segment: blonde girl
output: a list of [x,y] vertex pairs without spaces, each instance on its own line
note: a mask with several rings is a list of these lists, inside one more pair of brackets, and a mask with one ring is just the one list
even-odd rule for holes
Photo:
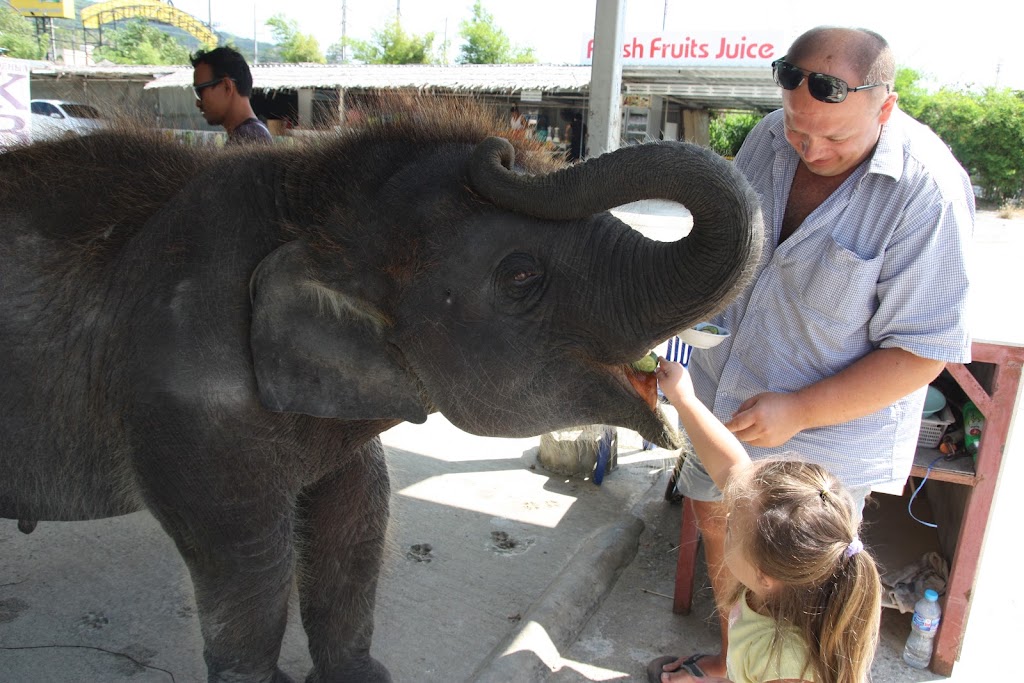
[[656,372],[661,390],[677,411],[695,452],[718,487],[724,491],[728,514],[724,561],[736,585],[718,607],[729,615],[728,679],[713,678],[687,661],[672,657],[658,658],[647,668],[650,681],[728,680],[736,683],[808,681],[818,683],[862,683],[867,677],[878,639],[881,588],[876,564],[859,539],[852,498],[824,467],[794,460],[772,460],[752,463],[738,439],[695,397],[689,375],[680,364],[661,359]]

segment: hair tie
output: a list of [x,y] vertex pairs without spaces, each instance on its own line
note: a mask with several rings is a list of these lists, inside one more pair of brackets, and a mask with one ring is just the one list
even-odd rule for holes
[[863,543],[856,535],[848,545],[844,552],[844,556],[847,560],[860,552],[864,549]]

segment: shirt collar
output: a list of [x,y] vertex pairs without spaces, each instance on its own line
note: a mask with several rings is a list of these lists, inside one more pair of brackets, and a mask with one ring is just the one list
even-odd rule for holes
[[879,140],[870,162],[868,173],[874,173],[887,175],[898,181],[901,177],[904,170],[904,162],[903,143],[904,139],[903,124],[905,115],[894,104],[894,109],[887,123],[883,125]]

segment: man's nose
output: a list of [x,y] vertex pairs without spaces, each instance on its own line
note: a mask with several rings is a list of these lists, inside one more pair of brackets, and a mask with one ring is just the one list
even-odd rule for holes
[[820,142],[816,142],[808,138],[804,138],[801,142],[802,151],[804,159],[808,161],[813,161],[822,158],[825,152],[825,147]]

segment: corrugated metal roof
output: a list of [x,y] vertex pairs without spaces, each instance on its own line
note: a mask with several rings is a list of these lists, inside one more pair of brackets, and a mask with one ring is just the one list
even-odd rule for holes
[[106,79],[151,80],[167,74],[185,70],[190,75],[192,71],[191,66],[129,65],[121,65],[109,63],[93,65],[67,65],[50,62],[38,62],[31,69],[32,76],[48,76],[56,78],[73,77]]
[[[268,91],[308,88],[342,89],[427,89],[463,93],[513,93],[523,91],[589,95],[592,68],[588,65],[527,64],[523,65],[344,65],[302,64],[260,64],[251,67],[255,88]],[[768,67],[646,67],[624,66],[622,72],[623,93],[665,96],[687,107],[721,109],[725,108],[771,110],[781,106],[781,96]],[[75,77],[120,80],[147,80],[145,88],[188,88],[192,85],[193,69],[189,66],[138,66],[116,65],[74,66],[40,63],[31,70],[35,77]]]
[[[545,65],[359,65],[274,64],[252,66],[253,86],[258,89],[271,90],[306,88],[419,89],[444,89],[454,91],[477,91],[482,92],[536,90],[545,92],[586,90],[589,86],[591,70],[589,66]],[[162,76],[147,84],[145,88],[188,87],[192,85],[192,68],[186,68]]]
[[655,95],[668,97],[690,108],[774,110],[781,107],[781,91],[773,81],[771,67],[683,67],[623,67],[623,91],[628,94]]

